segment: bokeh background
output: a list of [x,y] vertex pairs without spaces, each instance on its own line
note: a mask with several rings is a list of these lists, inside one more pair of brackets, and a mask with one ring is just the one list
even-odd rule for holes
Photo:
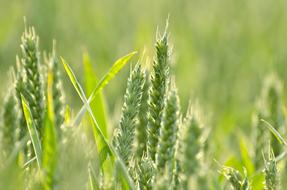
[[[10,84],[9,67],[15,64],[15,56],[20,53],[20,38],[24,28],[23,16],[26,17],[28,25],[33,25],[40,38],[40,46],[41,50],[51,51],[52,39],[56,39],[58,54],[62,56],[73,66],[79,79],[83,80],[82,63],[82,53],[88,50],[96,71],[99,77],[109,68],[116,59],[134,50],[139,50],[139,58],[145,49],[145,60],[152,61],[154,54],[154,46],[157,27],[160,32],[164,30],[165,22],[169,14],[169,22],[170,42],[173,48],[172,61],[172,72],[176,77],[176,81],[182,101],[181,103],[183,111],[186,109],[189,99],[200,102],[206,114],[210,119],[209,125],[213,128],[212,133],[213,142],[217,149],[215,157],[225,152],[233,155],[233,146],[237,146],[235,140],[239,133],[246,137],[250,134],[251,114],[254,109],[256,99],[259,95],[263,80],[269,73],[276,73],[283,81],[285,86],[287,63],[287,1],[279,0],[177,0],[67,0],[0,0],[0,75],[1,103]],[[104,91],[106,98],[111,118],[120,109],[129,69],[127,66],[109,85]],[[65,80],[64,85],[67,91],[67,101],[76,110],[80,102],[69,81]]]

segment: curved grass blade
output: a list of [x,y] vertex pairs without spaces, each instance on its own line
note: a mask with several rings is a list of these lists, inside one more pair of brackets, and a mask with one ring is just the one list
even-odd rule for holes
[[33,121],[31,111],[27,102],[23,95],[21,95],[21,98],[24,115],[27,125],[27,126],[32,143],[36,158],[37,162],[39,168],[41,168],[41,160],[42,152],[41,143],[38,134],[37,130]]
[[[116,75],[128,62],[137,52],[133,52],[131,53],[130,53],[117,60],[109,70],[102,78],[97,84],[93,91],[88,99],[88,103],[90,104],[95,98],[99,91],[100,92]],[[78,126],[86,110],[86,108],[87,107],[83,106],[78,113],[75,118],[74,123],[73,121],[73,126]]]
[[[101,129],[105,137],[108,138],[108,127],[106,106],[105,102],[104,97],[101,91],[95,95],[94,101],[90,103],[93,113],[95,117],[98,122]],[[97,84],[99,81],[91,63],[88,53],[84,53],[83,56],[84,75],[85,77],[85,89],[88,96],[92,93],[93,89]]]
[[265,123],[267,128],[268,128],[277,139],[280,143],[281,144],[285,146],[287,146],[287,143],[277,130],[273,127],[270,123],[263,119],[260,120]]

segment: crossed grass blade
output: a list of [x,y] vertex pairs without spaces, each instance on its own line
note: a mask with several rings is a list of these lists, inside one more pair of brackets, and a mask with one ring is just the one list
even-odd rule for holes
[[[102,78],[97,84],[97,86],[95,87],[87,101],[89,105],[92,101],[93,101],[98,93],[113,79],[116,75],[128,62],[137,52],[132,52],[128,54],[117,60],[110,69]],[[84,106],[83,106],[78,113],[75,118],[73,124],[73,126],[78,126],[82,119],[86,111],[86,107]]]
[[[131,189],[135,189],[135,186],[130,175],[129,174],[128,170],[119,156],[113,148],[108,142],[99,126],[97,121],[95,118],[91,108],[83,90],[83,89],[77,79],[71,68],[63,58],[62,57],[62,62],[66,72],[68,75],[70,80],[81,99],[84,104],[84,110],[87,110],[94,124],[94,128],[95,136],[99,137],[98,142],[102,144],[105,149],[110,156],[113,162],[115,160],[117,168],[121,171],[121,175],[124,177],[124,181],[128,184],[128,188]],[[103,85],[97,85],[99,86],[96,91],[97,92],[100,90],[108,83],[105,82],[101,82],[99,83]],[[103,77],[105,78],[109,81],[111,79],[111,75],[109,74],[108,73],[108,77]],[[93,93],[92,92],[91,99],[93,99]]]

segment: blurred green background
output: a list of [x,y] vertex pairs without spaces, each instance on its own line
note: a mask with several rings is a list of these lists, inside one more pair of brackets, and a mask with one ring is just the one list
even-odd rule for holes
[[[52,39],[56,39],[58,54],[64,57],[74,68],[78,77],[83,81],[81,60],[83,51],[88,51],[92,59],[96,71],[99,77],[109,68],[116,59],[133,50],[138,50],[141,56],[144,49],[149,60],[153,60],[156,30],[164,31],[165,19],[170,15],[170,41],[173,48],[172,65],[172,73],[176,75],[176,80],[182,100],[182,110],[186,109],[189,99],[200,102],[207,114],[211,116],[210,124],[213,128],[212,137],[217,148],[224,152],[234,146],[234,136],[241,130],[245,135],[250,133],[251,114],[262,85],[263,78],[271,72],[277,73],[284,82],[287,78],[285,72],[287,68],[287,1],[283,0],[183,0],[83,0],[0,0],[0,73],[2,97],[9,84],[9,67],[15,64],[15,55],[20,53],[20,37],[24,28],[23,17],[26,16],[28,25],[34,25],[40,38],[40,44],[41,50],[50,50],[52,45]],[[104,91],[112,118],[114,112],[118,112],[122,101],[129,68],[127,67]],[[68,92],[67,97],[69,104],[75,108],[79,106],[79,99],[73,90],[69,81],[65,80],[64,85]]]

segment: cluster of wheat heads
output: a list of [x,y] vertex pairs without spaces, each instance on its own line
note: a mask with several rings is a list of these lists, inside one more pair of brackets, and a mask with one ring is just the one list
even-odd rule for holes
[[[155,47],[156,49],[156,56],[152,64],[153,66],[151,72],[143,69],[138,62],[132,70],[129,77],[122,110],[122,116],[119,125],[114,131],[113,144],[116,151],[126,166],[136,189],[189,189],[191,184],[189,184],[191,178],[197,179],[198,170],[202,170],[201,165],[201,161],[204,154],[204,147],[207,136],[202,122],[198,114],[190,107],[184,119],[180,108],[180,104],[174,77],[170,73],[170,58],[171,54],[168,41],[167,31],[162,35],[158,35]],[[201,184],[194,183],[194,188],[200,188]]]
[[[15,189],[156,189],[164,188],[169,183],[168,189],[189,189],[189,178],[195,177],[201,166],[200,161],[204,152],[203,126],[198,116],[190,107],[188,113],[184,117],[181,111],[175,81],[169,72],[170,62],[170,53],[167,31],[162,36],[158,35],[156,45],[156,56],[153,65],[152,71],[145,70],[139,62],[132,68],[128,79],[121,118],[111,138],[108,134],[106,116],[101,115],[104,109],[101,91],[128,62],[135,53],[135,51],[117,60],[108,72],[99,80],[94,75],[88,56],[84,56],[85,75],[87,75],[86,90],[91,96],[86,96],[84,89],[80,84],[71,68],[64,59],[60,60],[56,53],[55,41],[51,53],[42,55],[39,45],[39,39],[33,27],[25,29],[21,39],[21,55],[16,57],[16,63],[11,72],[11,85],[2,109],[1,120],[1,178],[0,187]],[[77,114],[71,116],[70,107],[64,104],[60,68],[61,61],[70,80],[84,105]],[[86,124],[88,127],[78,127]],[[191,158],[193,163],[188,163]],[[86,114],[89,118],[82,116]],[[97,102],[96,106],[92,102]]]
[[[266,80],[253,117],[253,134],[254,144],[251,155],[242,144],[241,151],[244,162],[238,168],[228,165],[220,167],[220,174],[226,177],[227,183],[223,182],[210,167],[214,162],[209,149],[210,140],[209,135],[210,131],[199,105],[191,103],[186,112],[181,110],[175,78],[170,71],[171,54],[167,30],[161,35],[157,35],[155,47],[155,56],[151,70],[145,69],[140,61],[131,68],[124,97],[121,117],[111,136],[109,132],[103,97],[101,91],[131,59],[136,52],[129,53],[117,60],[106,74],[99,80],[96,76],[88,55],[84,54],[83,60],[85,83],[85,88],[81,86],[75,74],[69,65],[64,59],[57,56],[54,41],[52,51],[47,55],[42,56],[39,46],[39,39],[33,28],[26,28],[21,39],[21,54],[16,59],[16,65],[11,72],[11,87],[6,95],[1,114],[0,188],[5,189],[131,189],[149,190],[165,189],[228,189],[232,188],[236,190],[258,189],[278,189],[286,184],[280,179],[286,177],[287,171],[285,161],[277,162],[287,155],[284,148],[287,144],[282,136],[285,135],[285,124],[282,97],[282,83],[273,75]],[[62,64],[72,84],[83,104],[82,108],[73,115],[69,106],[64,104],[64,94],[61,82],[60,64]]]

